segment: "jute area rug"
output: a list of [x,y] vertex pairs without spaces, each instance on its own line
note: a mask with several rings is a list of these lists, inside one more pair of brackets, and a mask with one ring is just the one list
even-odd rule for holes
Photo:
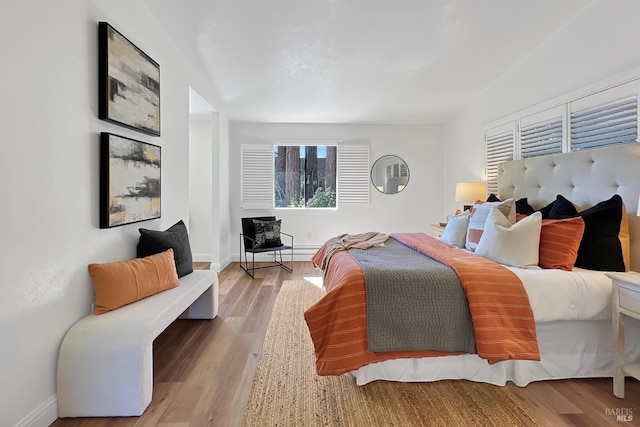
[[402,383],[378,381],[362,386],[356,385],[354,378],[348,375],[337,377],[324,377],[316,375],[313,345],[302,313],[323,295],[323,291],[308,281],[284,281],[275,303],[243,420],[243,426],[483,426],[536,426],[540,425],[517,398],[507,388],[461,380],[426,383]]

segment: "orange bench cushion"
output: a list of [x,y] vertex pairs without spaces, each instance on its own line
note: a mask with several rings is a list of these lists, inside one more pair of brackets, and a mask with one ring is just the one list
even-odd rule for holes
[[96,298],[94,314],[102,314],[155,294],[179,286],[179,281],[175,266],[173,249],[169,249],[161,253],[142,258],[124,261],[100,264],[93,263],[88,266],[92,278]]

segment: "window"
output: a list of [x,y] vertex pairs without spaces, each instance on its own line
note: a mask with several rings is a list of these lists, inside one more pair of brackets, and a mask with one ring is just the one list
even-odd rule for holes
[[369,200],[370,167],[369,160],[369,146],[365,145],[340,145],[339,150],[339,202],[342,206],[347,205],[369,205]]
[[[522,114],[512,115],[485,128],[487,185],[488,191],[497,194],[498,188],[497,176],[498,164],[505,161],[558,153],[636,142],[638,138],[638,97],[640,80],[634,80],[581,96],[545,109],[539,105],[529,108]],[[531,114],[526,111],[539,111]],[[546,104],[553,104],[553,100]]]
[[513,159],[513,153],[515,129],[515,124],[512,123],[489,129],[485,132],[486,150],[487,187],[488,193],[498,194],[498,167],[499,163]]
[[570,141],[572,151],[632,142],[637,141],[637,93],[636,82],[623,85],[573,101],[570,105],[571,110],[570,121],[571,136]]
[[241,182],[241,206],[245,209],[267,209],[273,207],[273,154],[271,145],[261,144],[243,145],[241,148],[241,161],[242,165]]
[[337,146],[292,146],[274,145],[274,207],[281,208],[311,207],[316,208],[336,208]]
[[386,166],[385,174],[386,178],[393,178],[408,177],[408,166],[404,163],[394,163],[394,164]]
[[[241,209],[301,208],[337,208],[341,206],[369,206],[369,145],[360,145],[338,144],[337,140],[316,140],[324,143],[301,145],[294,145],[289,139],[273,144],[247,144],[241,146]],[[329,145],[328,141],[336,143]]]
[[564,120],[566,110],[566,106],[560,106],[520,119],[520,148],[521,158],[533,157],[548,154],[561,153],[563,148]]

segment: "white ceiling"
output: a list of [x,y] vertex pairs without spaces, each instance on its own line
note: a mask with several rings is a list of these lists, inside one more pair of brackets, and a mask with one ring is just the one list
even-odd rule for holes
[[508,69],[549,38],[593,1],[582,0],[241,0],[146,0],[147,5],[186,57],[209,74],[217,90],[216,108],[233,120],[292,123],[348,123],[352,122],[431,123],[443,122]]

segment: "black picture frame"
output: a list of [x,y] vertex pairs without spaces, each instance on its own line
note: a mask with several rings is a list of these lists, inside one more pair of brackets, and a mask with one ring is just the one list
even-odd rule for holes
[[99,43],[98,50],[99,118],[117,124],[154,136],[160,136],[160,65],[152,59],[109,24],[105,22],[99,22],[98,29]]
[[100,135],[100,228],[109,228],[154,219],[161,217],[161,147],[156,145],[109,133],[103,131]]

